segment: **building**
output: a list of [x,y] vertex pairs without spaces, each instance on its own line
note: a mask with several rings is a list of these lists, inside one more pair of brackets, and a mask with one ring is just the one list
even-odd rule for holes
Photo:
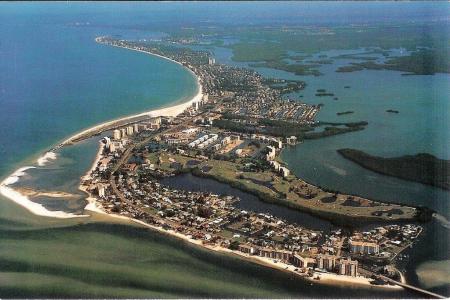
[[274,138],[275,139],[273,139],[270,141],[272,145],[273,145],[277,148],[280,149],[282,149],[282,141]]
[[117,129],[113,131],[113,137],[115,140],[119,140],[121,137],[121,131]]
[[101,183],[98,183],[96,188],[97,190],[98,196],[101,197],[105,197],[106,193],[106,185]]
[[120,130],[121,134],[121,138],[124,138],[127,134],[127,133],[125,128],[121,128]]
[[257,248],[253,247],[255,246],[245,244],[241,244],[238,246],[238,250],[244,253],[248,254],[253,255],[257,253]]
[[293,256],[292,251],[280,250],[277,250],[273,251],[274,258],[279,260],[282,261],[286,262],[290,262]]
[[303,268],[312,268],[315,266],[316,262],[316,261],[314,258],[310,257],[304,257],[298,254],[294,254],[292,258],[292,262],[295,266]]
[[270,164],[276,172],[279,172],[281,167],[280,163],[276,161],[272,160],[269,162]]
[[276,154],[276,151],[274,147],[272,146],[267,146],[268,152],[266,156],[266,160],[269,161],[274,159]]
[[208,57],[208,64],[211,65],[215,64],[215,58],[211,57]]
[[117,141],[115,141],[111,143],[109,147],[109,151],[112,152],[116,152],[116,151],[121,149],[123,148],[121,143]]
[[109,150],[111,143],[111,139],[108,137],[104,137],[105,145],[106,143],[106,148],[108,148]]
[[126,129],[126,134],[129,135],[133,135],[133,126],[128,126]]
[[295,145],[297,142],[297,138],[296,136],[292,136],[287,138],[286,139],[287,144],[291,145]]
[[134,124],[133,127],[133,129],[134,133],[138,133],[139,131],[139,125],[138,124]]
[[260,248],[258,252],[259,256],[269,258],[274,258],[273,255],[274,257],[273,253],[273,249],[269,248]]
[[336,263],[337,257],[333,255],[321,254],[320,253],[317,257],[317,264],[318,268],[329,271],[333,271],[336,267]]
[[349,244],[351,253],[370,254],[378,254],[379,252],[379,245],[375,242],[366,241],[350,240]]
[[348,259],[341,259],[338,264],[339,270],[339,274],[341,275],[345,275],[355,277],[358,275],[358,261],[354,260],[351,260],[351,258],[346,258]]
[[221,144],[224,146],[230,143],[231,142],[231,138],[228,136],[226,137],[221,140]]
[[280,167],[279,170],[279,171],[283,178],[285,178],[289,176],[290,174],[290,170],[288,168],[284,167]]

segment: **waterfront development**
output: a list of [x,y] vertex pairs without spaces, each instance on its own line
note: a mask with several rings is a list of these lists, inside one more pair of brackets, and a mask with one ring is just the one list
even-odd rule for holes
[[[345,99],[337,90],[324,83],[317,85],[307,77],[292,77],[267,68],[292,70],[288,67],[275,63],[254,67],[246,63],[240,49],[233,50],[236,57],[229,63],[230,56],[221,54],[220,49],[201,46],[202,38],[157,37],[148,41],[138,38],[125,39],[104,29],[91,34],[85,44],[93,43],[104,53],[111,52],[164,62],[189,76],[190,94],[174,104],[129,110],[103,119],[105,123],[83,130],[69,138],[62,136],[35,163],[31,161],[1,183],[2,194],[31,212],[26,214],[7,201],[2,201],[1,223],[5,248],[1,248],[2,274],[1,293],[6,296],[109,297],[126,296],[169,297],[303,297],[334,296],[337,290],[349,297],[437,297],[436,293],[420,294],[424,288],[446,295],[446,243],[434,242],[433,237],[445,237],[446,213],[431,196],[425,204],[419,198],[373,196],[360,191],[364,187],[336,189],[304,174],[315,156],[293,155],[296,151],[309,148],[310,143],[319,143],[369,134],[375,121],[360,114],[360,106],[345,107]],[[72,252],[71,248],[80,250],[71,254],[77,261],[66,260],[71,267],[64,271],[49,257],[40,256],[50,249],[62,257]],[[115,265],[115,287],[108,281],[109,265]],[[14,278],[25,274],[33,284],[26,287]],[[350,94],[358,88],[358,84],[350,81],[342,87]],[[327,97],[344,105],[330,112]],[[60,289],[55,278],[72,286]],[[186,277],[178,274],[189,274],[192,285],[187,289]],[[404,116],[405,108],[391,107],[396,109],[398,116]],[[168,265],[174,266],[175,272],[164,271]],[[75,244],[85,243],[87,237],[92,242],[73,248]],[[311,101],[310,92],[322,102]],[[72,270],[79,270],[88,276],[79,276]],[[328,65],[323,57],[313,60]],[[333,174],[337,181],[346,176]],[[296,68],[296,72],[315,72]],[[105,240],[104,247],[95,241]],[[423,288],[409,291],[411,286]],[[109,289],[97,289],[106,284]]]
[[[335,272],[342,275],[334,280],[370,284],[370,276],[375,284],[381,285],[386,282],[377,277],[377,273],[386,272],[399,279],[401,275],[388,263],[413,243],[423,229],[415,225],[377,227],[370,232],[355,232],[351,237],[342,236],[339,229],[329,236],[289,223],[268,214],[259,214],[238,209],[232,205],[239,200],[229,196],[208,193],[173,190],[159,183],[156,179],[173,176],[180,172],[190,171],[201,177],[211,177],[256,194],[263,200],[286,204],[293,208],[304,209],[328,218],[393,220],[398,219],[414,220],[420,213],[415,208],[375,202],[364,198],[325,192],[292,176],[277,156],[284,143],[296,144],[296,136],[287,137],[285,141],[279,137],[228,131],[216,127],[216,120],[220,120],[223,114],[235,114],[239,121],[255,124],[256,120],[242,119],[235,112],[250,109],[257,116],[270,116],[263,119],[269,121],[294,122],[301,125],[314,123],[314,108],[306,105],[285,105],[276,92],[262,85],[259,74],[241,69],[216,65],[206,53],[173,49],[166,53],[155,47],[102,37],[95,40],[100,43],[159,55],[175,59],[198,75],[202,90],[205,94],[175,118],[164,116],[152,117],[115,129],[112,135],[103,139],[97,158],[91,171],[82,180],[81,189],[90,193],[89,209],[97,209],[137,220],[155,228],[203,245],[208,248],[248,255],[266,259],[265,264],[282,263],[285,270],[291,268],[294,272],[320,280],[322,275],[326,278]],[[240,101],[230,109],[222,98],[232,97],[239,86]],[[351,260],[350,253],[370,262],[365,269],[358,267],[358,260]],[[316,267],[323,272],[319,275],[311,271]],[[378,260],[385,261],[383,265],[372,264]],[[270,99],[256,95],[272,95]],[[276,109],[267,103],[277,103]],[[271,132],[270,127],[265,125],[266,131]],[[351,276],[360,279],[353,282]],[[344,243],[348,252],[342,250]]]

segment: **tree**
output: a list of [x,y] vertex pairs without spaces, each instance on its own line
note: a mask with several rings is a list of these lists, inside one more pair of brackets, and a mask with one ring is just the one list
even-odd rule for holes
[[232,242],[231,241],[229,248],[229,249],[234,250],[238,250],[238,248],[240,244],[240,242],[236,240]]
[[199,206],[198,209],[198,216],[205,218],[209,218],[213,213],[211,208],[207,206]]

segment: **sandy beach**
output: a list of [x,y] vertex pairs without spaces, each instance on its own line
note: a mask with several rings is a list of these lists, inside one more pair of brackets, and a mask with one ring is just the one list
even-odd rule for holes
[[[189,69],[185,68],[194,75],[197,80],[198,92],[190,100],[170,106],[152,110],[137,114],[123,117],[99,124],[77,133],[57,145],[54,149],[58,149],[62,146],[71,144],[76,140],[83,136],[108,130],[114,127],[140,117],[152,117],[163,116],[174,117],[180,114],[194,103],[203,100],[202,88],[198,76]],[[68,218],[87,217],[87,215],[79,215],[68,213],[61,211],[51,211],[47,209],[42,205],[32,201],[25,195],[16,190],[10,186],[20,180],[20,177],[24,176],[27,169],[36,168],[35,166],[27,166],[17,170],[3,180],[0,184],[0,193],[4,196],[36,215],[57,218]],[[54,150],[45,152],[42,156],[37,159],[36,163],[38,167],[44,166],[48,161],[57,159],[57,154]],[[145,51],[133,50],[162,58],[181,65],[180,63],[166,57]],[[87,173],[88,174],[95,168],[101,155],[100,149],[90,169]],[[96,208],[90,202],[88,208]]]
[[[119,118],[103,123],[94,126],[82,131],[66,139],[59,144],[61,146],[65,145],[70,144],[74,141],[86,135],[99,131],[105,131],[127,121],[131,121],[134,119],[142,117],[154,117],[161,116],[174,117],[180,114],[187,108],[191,106],[195,103],[201,101],[203,98],[202,87],[200,83],[199,77],[191,70],[180,63],[176,61],[166,57],[146,51],[117,46],[112,46],[114,47],[121,48],[133,51],[140,52],[167,60],[180,65],[190,72],[196,78],[198,89],[197,94],[192,98],[188,101],[170,106],[152,110],[137,114],[127,116]],[[96,42],[99,43],[98,40],[100,38],[96,38]]]
[[[205,249],[223,254],[231,255],[237,258],[241,259],[280,271],[296,275],[300,278],[308,281],[322,284],[335,285],[342,285],[357,286],[369,288],[394,289],[403,289],[399,286],[389,285],[372,285],[370,279],[360,276],[356,277],[346,276],[335,274],[315,271],[313,277],[309,277],[305,274],[295,271],[298,267],[278,261],[276,262],[272,259],[251,255],[219,246],[214,246],[205,244],[200,240],[196,240],[173,230],[166,230],[161,227],[151,225],[139,220],[120,215],[108,213],[103,210],[97,204],[98,199],[89,193],[89,196],[87,199],[89,203],[85,208],[85,210],[106,215],[110,217],[128,221],[159,232],[166,235],[177,238],[186,242]],[[81,190],[86,191],[86,187],[80,186]],[[319,276],[320,280],[313,279]]]
[[[305,274],[295,271],[298,267],[271,259],[247,254],[219,246],[214,246],[206,244],[199,240],[193,239],[181,233],[171,230],[167,230],[161,227],[145,223],[145,222],[121,215],[109,213],[103,210],[99,203],[98,199],[94,195],[87,191],[87,186],[80,184],[79,189],[89,196],[85,199],[89,202],[83,210],[104,215],[111,218],[136,224],[159,232],[166,235],[177,238],[201,248],[233,256],[254,263],[280,271],[289,273],[311,282],[333,285],[340,285],[359,286],[369,288],[394,289],[402,289],[402,287],[394,285],[372,285],[370,279],[360,276],[356,277],[346,276],[329,273],[315,271],[313,277],[309,277]],[[96,167],[102,157],[103,149],[103,145],[99,142],[99,149],[90,170],[81,178],[86,179],[90,178],[90,174]],[[313,279],[317,277],[321,280]]]
[[0,183],[0,193],[5,197],[11,200],[29,211],[34,214],[40,216],[65,219],[70,218],[87,217],[87,215],[76,215],[71,213],[67,213],[62,211],[51,211],[47,209],[42,205],[38,203],[32,201],[25,195],[9,186],[20,180],[20,176],[21,177],[26,175],[26,170],[36,168],[32,166],[28,166],[19,169],[13,173],[8,177]]
[[[267,267],[281,271],[290,273],[313,282],[329,284],[340,284],[357,285],[366,287],[381,288],[402,288],[397,286],[377,286],[371,285],[369,279],[361,277],[354,277],[344,276],[328,273],[323,273],[315,272],[313,277],[320,276],[319,281],[295,271],[296,267],[277,261],[257,256],[251,256],[241,252],[218,246],[212,246],[191,238],[178,232],[168,230],[128,217],[105,212],[98,204],[98,199],[88,192],[86,186],[80,185],[79,189],[89,195],[86,199],[88,202],[84,210],[106,215],[112,218],[117,218],[121,220],[125,220],[182,240],[189,243],[208,250],[230,255]],[[201,101],[203,97],[201,85],[198,78],[192,71],[187,69],[197,77],[198,91],[193,98],[186,102],[167,107],[120,118],[97,125],[82,131],[70,137],[59,144],[60,146],[72,143],[79,138],[89,134],[107,130],[122,123],[141,117],[169,116],[174,117],[181,113],[187,108],[197,101]],[[0,184],[0,190],[1,194],[27,209],[34,214],[42,216],[57,218],[66,218],[89,217],[89,214],[76,215],[59,211],[52,211],[48,210],[43,206],[28,199],[26,192],[20,194],[19,190],[15,190],[9,186],[19,180],[21,176],[24,176],[27,169],[35,167],[30,166],[22,168],[13,173]],[[96,167],[102,156],[103,150],[103,146],[99,144],[99,149],[91,167],[82,178],[87,178]],[[51,151],[44,154],[37,162],[37,166],[43,166],[49,159],[56,159],[56,153]],[[125,48],[127,49],[145,53],[163,58],[179,64],[180,63],[165,57],[144,51]]]

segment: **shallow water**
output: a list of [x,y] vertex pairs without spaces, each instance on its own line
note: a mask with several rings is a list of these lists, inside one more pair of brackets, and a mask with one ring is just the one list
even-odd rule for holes
[[[114,4],[89,6],[85,4],[6,5],[1,8],[0,45],[0,126],[2,130],[0,148],[0,179],[20,166],[33,164],[42,152],[66,137],[82,129],[112,118],[146,110],[189,98],[196,93],[195,79],[178,65],[143,54],[96,44],[94,37],[107,34],[129,38],[159,38],[162,30],[176,24],[196,24],[214,19],[227,24],[256,22],[298,22],[298,12],[306,19],[327,21],[316,16],[324,13],[322,3],[293,10],[294,2],[283,5],[267,3],[256,8],[259,14],[246,14],[253,4],[245,3],[229,6],[226,19],[219,3],[203,4],[201,11],[192,3],[180,10],[180,3],[169,6],[154,3],[145,5]],[[327,287],[294,280],[288,275],[225,256],[213,254],[150,231],[112,223],[108,217],[95,215],[89,218],[57,219],[36,216],[0,196],[0,296],[5,297],[314,297],[363,297],[396,298],[417,296],[404,292],[387,292],[350,287]],[[347,145],[379,155],[399,155],[408,151],[427,151],[448,159],[448,145],[442,142],[448,135],[445,122],[448,118],[448,96],[439,92],[448,90],[448,75],[401,77],[397,72],[371,71],[344,74],[334,73],[334,65],[323,65],[324,77],[304,77],[308,84],[303,99],[311,103],[325,102],[325,106],[318,116],[322,120],[368,120],[370,124],[366,131],[302,144],[285,152],[284,158],[295,173],[314,183],[355,193],[368,193],[386,200],[416,201],[429,204],[444,214],[448,207],[448,194],[408,183],[393,180],[362,170],[335,155],[335,148]],[[80,198],[71,203],[62,203],[57,199],[38,199],[50,205],[49,209],[79,212],[83,206],[82,194],[77,190],[79,177],[89,168],[97,150],[97,143],[95,139],[62,150],[57,160],[48,162],[45,166],[27,171],[30,176],[18,183],[40,189],[61,190],[79,194]],[[414,263],[407,266],[407,277],[417,283],[414,264],[431,259],[437,261],[448,260],[448,243],[435,243],[448,237],[448,232],[434,222],[419,244],[421,250],[411,253]],[[406,15],[422,19],[422,3],[416,3],[404,9],[393,4],[396,9],[391,15]],[[350,4],[356,13],[353,20],[373,20],[372,12],[357,4]],[[340,100],[315,99],[313,95],[318,88],[325,88],[338,96]],[[286,72],[260,69],[265,74],[301,79]],[[223,48],[215,54],[231,63],[229,50]],[[355,114],[338,117],[334,113],[349,109],[355,110]],[[386,109],[399,109],[399,115],[383,114]],[[382,4],[376,10],[384,16],[388,5]],[[346,17],[336,22],[349,22]],[[343,85],[351,85],[351,89],[343,89]],[[334,5],[333,11],[343,11]],[[447,291],[445,286],[436,290]]]

